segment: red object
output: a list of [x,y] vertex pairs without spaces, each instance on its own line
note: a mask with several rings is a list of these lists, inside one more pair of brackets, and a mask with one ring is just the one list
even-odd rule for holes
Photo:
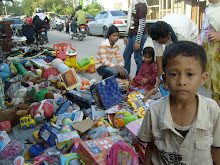
[[26,21],[27,23],[28,24],[32,24],[32,18],[31,17],[27,17]]
[[70,56],[66,55],[67,48],[69,45],[71,49],[75,52],[77,51],[73,48],[72,47],[71,43],[57,43],[59,44],[55,44],[54,43],[53,48],[56,52],[56,58],[59,58],[64,60],[65,59],[68,57]]
[[59,74],[59,73],[56,69],[52,68],[49,68],[44,70],[43,69],[41,77],[48,79],[50,75],[51,77],[51,75],[58,76]]
[[82,141],[79,145],[76,152],[84,163],[87,165],[91,164],[98,165],[106,165],[107,160],[107,156],[110,150],[112,145],[120,141],[123,141],[121,137],[118,135],[114,136],[112,136],[96,139],[94,140]]
[[[30,113],[33,114],[34,118],[37,114],[44,115],[41,117],[49,117],[53,115],[53,104],[49,101],[44,101],[46,102],[41,102],[34,104],[30,105],[29,110]],[[43,104],[41,108],[39,110],[39,108],[41,105],[42,104]]]
[[83,90],[86,88],[83,86],[82,85],[80,89]]
[[4,131],[5,130],[8,134],[11,130],[11,125],[10,121],[3,121],[5,122],[0,122],[0,131]]
[[116,20],[112,23],[115,24],[123,24],[123,21],[121,20]]

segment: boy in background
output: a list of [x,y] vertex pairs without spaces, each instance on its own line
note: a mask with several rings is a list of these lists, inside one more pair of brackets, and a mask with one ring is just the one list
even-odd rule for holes
[[194,43],[187,41],[181,41],[172,44],[166,48],[162,59],[163,69],[166,75],[166,80],[171,94],[152,103],[146,113],[138,135],[140,141],[147,143],[147,146],[145,154],[145,165],[154,164],[175,164],[186,165],[191,164],[198,165],[213,165],[211,164],[220,165],[220,110],[217,104],[214,100],[204,97],[196,93],[196,92],[200,85],[204,85],[208,75],[205,69],[207,61],[206,54],[203,48]]
[[[100,76],[102,76],[102,79],[105,79],[113,75],[116,77],[126,78],[128,74],[127,70],[124,67],[124,63],[122,58],[120,54],[120,48],[117,42],[119,38],[119,31],[117,27],[113,25],[109,27],[108,36],[109,37],[105,40],[99,45],[97,55],[96,62],[95,66],[97,71]],[[118,65],[114,64],[112,61],[114,57],[117,59]]]

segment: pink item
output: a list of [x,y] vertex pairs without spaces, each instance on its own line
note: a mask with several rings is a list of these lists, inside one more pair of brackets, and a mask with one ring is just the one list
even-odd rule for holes
[[13,162],[13,165],[24,165],[24,158],[22,156],[18,156]]
[[3,159],[10,159],[14,157],[14,156],[18,154],[23,150],[24,150],[23,146],[18,142],[10,142],[0,153],[0,158]]
[[39,164],[43,163],[43,161],[53,162],[57,162],[58,160],[55,158],[50,158],[49,156],[45,155],[40,155],[42,156],[38,156],[34,157],[34,161],[38,161],[37,162],[32,164],[33,165],[41,165]]
[[58,76],[59,74],[59,73],[56,69],[52,68],[49,68],[44,70],[43,69],[41,77],[48,79],[50,75],[51,77],[51,75]]
[[11,130],[11,125],[10,121],[3,121],[5,122],[0,122],[0,131],[4,131],[5,130],[8,134]]
[[122,165],[126,165],[130,164],[135,165],[139,165],[139,161],[138,156],[128,144],[124,142],[117,142],[112,146],[108,156],[107,165],[118,165],[118,164]]

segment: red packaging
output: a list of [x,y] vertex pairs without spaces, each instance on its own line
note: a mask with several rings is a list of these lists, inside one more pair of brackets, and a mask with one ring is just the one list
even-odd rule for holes
[[107,155],[108,155],[112,145],[118,142],[123,141],[121,137],[118,135],[114,136],[112,136],[98,139],[92,140],[84,141],[80,143],[76,152],[82,160],[86,165],[106,165],[107,161]]

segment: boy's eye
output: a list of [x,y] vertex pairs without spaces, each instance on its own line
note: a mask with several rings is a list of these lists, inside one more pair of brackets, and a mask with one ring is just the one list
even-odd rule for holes
[[188,73],[188,76],[193,76],[195,74],[191,73]]
[[178,74],[174,73],[169,74],[172,76],[178,76],[176,75]]

